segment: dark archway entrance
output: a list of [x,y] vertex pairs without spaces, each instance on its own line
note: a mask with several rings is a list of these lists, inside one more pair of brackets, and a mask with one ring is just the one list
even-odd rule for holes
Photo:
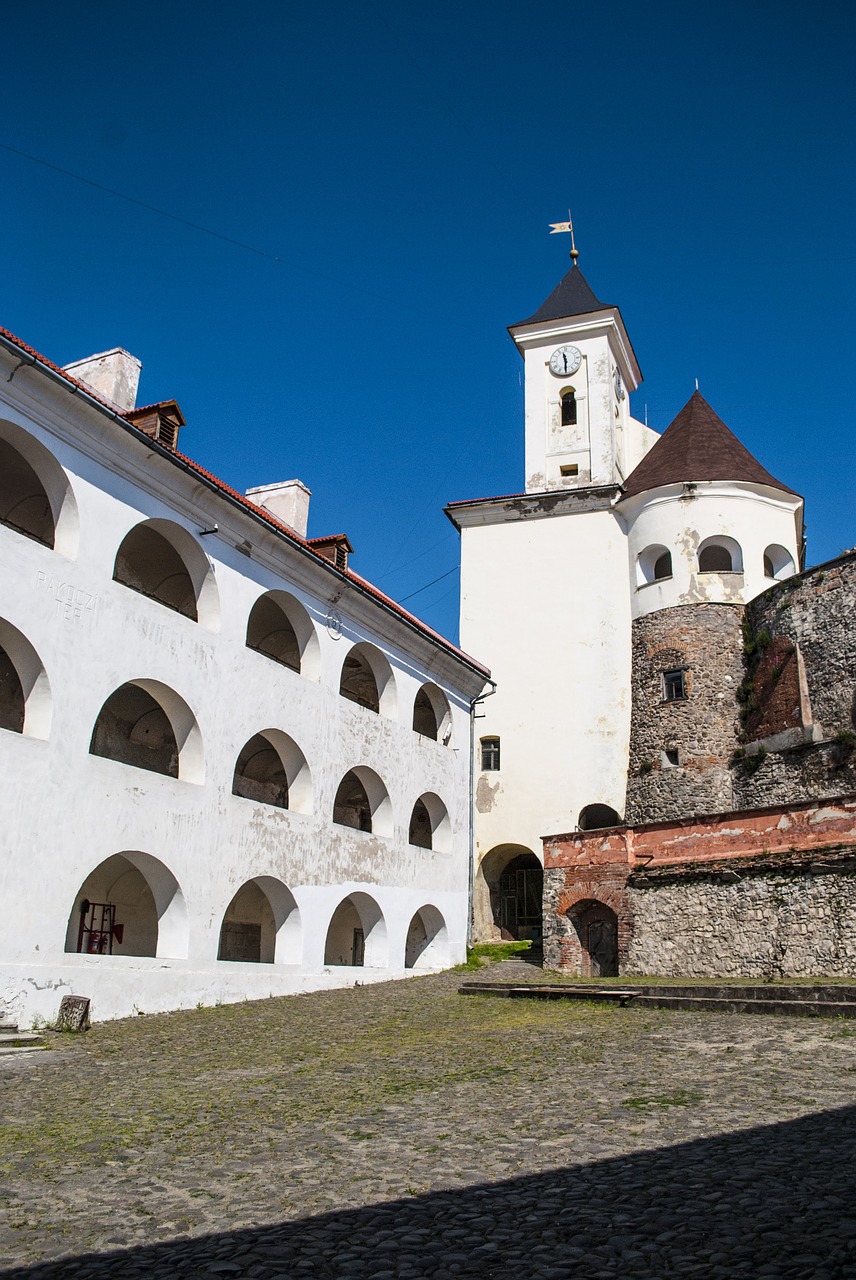
[[521,854],[509,862],[499,877],[497,898],[494,915],[503,938],[520,940],[541,938],[542,924],[543,867],[533,854]]
[[579,939],[581,950],[581,976],[600,977],[611,977],[619,975],[618,936],[618,919],[614,911],[605,904],[595,900],[589,900],[575,904],[570,913],[570,918]]

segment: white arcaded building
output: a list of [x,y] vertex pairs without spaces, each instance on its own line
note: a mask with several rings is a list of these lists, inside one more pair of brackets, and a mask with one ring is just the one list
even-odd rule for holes
[[[703,602],[744,603],[799,567],[802,548],[802,500],[764,471],[697,392],[661,437],[630,416],[628,394],[641,383],[641,373],[618,308],[600,302],[575,264],[536,313],[509,330],[525,362],[525,491],[515,495],[451,503],[446,512],[461,533],[461,645],[486,659],[498,686],[479,711],[475,768],[475,936],[537,936],[541,917],[541,836],[616,823],[624,816],[631,721],[631,655],[634,620],[663,609]],[[664,699],[681,690],[664,686]]]
[[182,416],[175,401],[134,408],[140,363],[119,350],[60,369],[5,331],[0,331],[0,799],[0,879],[5,921],[0,938],[0,1010],[24,1022],[55,1017],[63,994],[90,997],[95,1019],[399,977],[463,960],[468,920],[471,704],[485,685],[487,671],[349,570],[347,537],[306,539],[309,491],[297,481],[238,494],[177,451]]

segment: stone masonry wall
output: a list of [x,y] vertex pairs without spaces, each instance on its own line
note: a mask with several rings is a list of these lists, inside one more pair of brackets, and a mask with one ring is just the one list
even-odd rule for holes
[[818,976],[856,976],[856,875],[852,866],[848,873],[840,870],[826,874],[780,871],[745,876],[735,883],[723,883],[712,877],[645,888],[627,887],[635,927],[622,973],[671,976],[733,976],[759,979]]
[[756,635],[765,630],[771,638],[786,637],[800,646],[814,721],[820,724],[825,738],[856,728],[856,627],[853,620],[856,607],[856,550],[834,560],[806,571],[769,589],[747,606],[747,619]]
[[[856,553],[850,553],[782,582],[755,599],[746,609],[747,638],[765,650],[756,671],[753,692],[761,705],[746,718],[749,742],[761,737],[762,751],[747,755],[733,770],[735,809],[837,796],[856,791],[856,606]],[[788,644],[798,646],[804,682],[801,713],[806,741],[783,745],[762,738],[763,730],[788,729],[785,722],[770,724],[770,704],[781,703],[780,713],[787,713],[789,699],[781,697],[781,684],[767,688],[761,678],[770,655],[784,650]],[[784,666],[781,683],[789,684],[789,669]]]
[[[665,609],[636,620],[633,625],[632,682],[633,698],[626,817],[631,825],[687,815],[727,811],[732,808],[732,780],[729,765],[740,727],[737,694],[744,677],[742,624],[743,606],[720,604],[696,604]],[[686,699],[665,701],[662,673],[671,668],[684,668]]]

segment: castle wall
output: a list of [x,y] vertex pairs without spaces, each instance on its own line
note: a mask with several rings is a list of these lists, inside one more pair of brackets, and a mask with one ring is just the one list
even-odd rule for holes
[[[680,606],[635,619],[632,629],[632,682],[633,696],[626,818],[631,823],[651,822],[679,815],[718,812],[732,808],[732,781],[729,761],[736,745],[739,722],[737,691],[744,677],[741,639],[742,605],[708,603]],[[667,700],[664,684],[664,671],[683,671],[686,697]]]
[[592,972],[584,924],[600,908],[611,914],[617,932],[617,973],[668,976],[728,976],[758,978],[828,975],[856,976],[856,801],[852,796],[838,801],[784,806],[658,823],[639,828],[615,827],[607,831],[578,832],[545,838],[544,966],[584,977]]
[[[733,771],[735,808],[837,796],[856,790],[856,630],[852,624],[856,602],[856,553],[850,553],[771,588],[748,606],[746,613],[748,659],[747,708],[743,716],[747,744]],[[798,672],[789,653],[798,657]],[[792,687],[798,676],[800,688]]]
[[628,900],[635,927],[623,972],[629,974],[671,976],[691,975],[764,979],[788,977],[856,976],[856,857],[847,864],[825,867],[820,862],[809,868],[782,867],[771,870],[748,871],[735,883],[725,883],[716,876],[703,876],[644,888],[628,887]]

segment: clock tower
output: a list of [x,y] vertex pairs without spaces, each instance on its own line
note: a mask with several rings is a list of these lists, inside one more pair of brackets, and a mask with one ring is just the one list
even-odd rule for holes
[[637,388],[643,378],[618,308],[598,300],[576,263],[533,315],[508,329],[525,361],[525,487],[527,493],[620,484],[641,459],[655,436],[629,415],[629,393]]

